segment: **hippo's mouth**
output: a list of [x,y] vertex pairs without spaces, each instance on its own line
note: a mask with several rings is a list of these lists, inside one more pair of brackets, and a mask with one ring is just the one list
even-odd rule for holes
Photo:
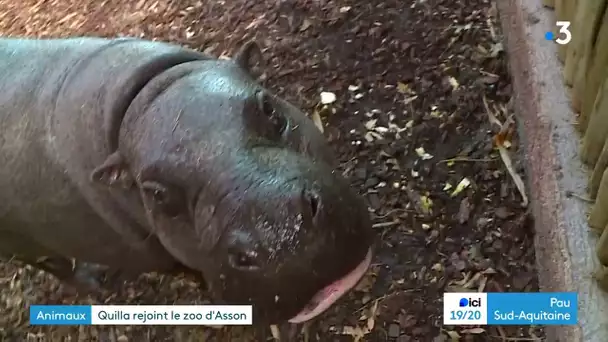
[[287,321],[291,323],[300,323],[308,321],[319,315],[325,311],[330,307],[341,297],[356,285],[361,279],[371,264],[372,254],[371,247],[363,261],[350,272],[340,279],[330,284],[316,293],[304,309],[295,316]]

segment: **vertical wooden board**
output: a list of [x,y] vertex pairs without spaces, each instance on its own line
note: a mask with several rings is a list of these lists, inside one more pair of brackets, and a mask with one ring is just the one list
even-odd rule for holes
[[581,151],[581,157],[583,161],[590,166],[594,166],[602,151],[608,135],[608,83],[604,81],[597,96],[595,105],[589,119],[589,124],[584,136],[583,139]]
[[[579,2],[583,2],[585,1],[573,0],[569,0],[571,1],[567,1],[568,5],[567,17],[566,20],[570,20],[570,21],[574,20],[578,6]],[[605,1],[603,0],[598,0],[601,1]]]
[[[562,20],[571,22],[570,29],[571,33],[573,29],[573,22],[576,16],[578,4],[578,0],[565,0],[564,3],[563,19]],[[564,52],[561,52],[564,57],[564,63],[566,63],[568,52],[573,48],[572,41],[568,44],[564,45],[558,45],[558,50],[560,49]],[[571,73],[564,75],[566,84],[570,87],[573,83],[573,78]],[[573,33],[572,38],[575,37]],[[575,27],[575,31],[577,30]]]
[[598,286],[602,291],[607,292],[608,292],[608,286],[605,284],[608,284],[608,268],[604,266],[600,265],[599,267],[592,272],[592,276]]
[[603,266],[607,266],[608,264],[608,231],[607,227],[605,227],[596,246],[596,255]]
[[598,160],[597,161],[593,170],[591,178],[588,185],[589,195],[590,197],[595,199],[598,193],[600,185],[604,171],[608,168],[608,138],[604,143],[602,151]]
[[580,1],[577,7],[575,22],[577,26],[577,56],[575,56],[576,65],[573,71],[572,106],[576,112],[580,112],[582,100],[584,95],[587,78],[586,79],[594,46],[594,41],[599,29],[605,8],[605,0],[587,0],[585,1]]
[[589,216],[589,226],[593,229],[601,233],[608,223],[608,169],[605,169],[602,174],[602,178],[600,184],[597,194],[596,200],[592,208],[591,212]]
[[585,43],[585,36],[581,35],[582,29],[586,26],[585,15],[589,14],[587,11],[589,3],[603,2],[603,0],[588,0],[584,1],[581,1],[581,6],[577,6],[571,1],[566,1],[563,16],[565,21],[571,21],[570,30],[572,34],[572,39],[568,44],[559,46],[565,48],[565,54],[564,69],[563,71],[565,83],[570,86],[572,86],[574,82],[574,72],[578,67],[581,51]]
[[555,16],[556,20],[563,20],[563,13],[565,9],[565,5],[567,0],[554,0]]
[[[564,13],[566,10],[566,4],[568,0],[554,0],[555,10],[555,17],[556,21],[558,21],[565,20]],[[563,62],[565,61],[566,56],[566,52],[567,50],[565,45],[558,45],[558,59]],[[555,30],[554,26],[552,29]]]
[[572,45],[568,44],[564,45],[558,45],[558,57],[562,62],[564,65],[562,72],[564,80],[564,82],[568,87],[572,86],[572,77],[568,77],[568,74],[566,73],[567,59],[568,52],[571,48],[572,50]]
[[579,119],[577,127],[581,132],[585,132],[588,125],[589,118],[594,108],[596,97],[602,83],[608,76],[608,7],[604,11],[598,34],[596,43],[593,49],[593,55],[590,62],[590,66],[587,71],[586,82],[585,89],[583,93],[581,108]]

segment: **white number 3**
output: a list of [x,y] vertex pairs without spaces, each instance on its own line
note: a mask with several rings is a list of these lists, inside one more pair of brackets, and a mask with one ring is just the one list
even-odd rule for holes
[[569,43],[572,37],[572,35],[569,29],[571,23],[568,21],[557,21],[556,24],[560,28],[559,33],[564,34],[565,36],[566,37],[562,39],[561,37],[557,39],[556,38],[556,43],[561,44],[559,45],[564,45]]

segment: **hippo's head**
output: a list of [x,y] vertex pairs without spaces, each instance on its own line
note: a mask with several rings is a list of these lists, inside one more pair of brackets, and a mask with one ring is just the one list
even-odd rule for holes
[[250,73],[249,55],[257,45],[250,42],[231,60],[208,60],[183,63],[162,72],[145,85],[131,103],[121,124],[117,152],[92,174],[96,180],[110,181],[132,177],[135,191],[139,193],[153,233],[173,256],[190,269],[202,273],[217,304],[252,304],[254,309],[254,321],[271,323],[307,321],[322,312],[357,283],[370,264],[372,233],[367,207],[342,176],[334,170],[334,160],[322,134],[301,111],[261,86]]

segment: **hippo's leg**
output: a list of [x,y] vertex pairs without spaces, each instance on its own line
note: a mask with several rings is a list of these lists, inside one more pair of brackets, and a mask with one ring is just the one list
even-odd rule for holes
[[[120,285],[126,281],[135,279],[141,273],[108,268],[102,265],[77,261],[58,257],[42,258],[34,262],[33,266],[52,274],[63,282],[70,285],[78,291],[83,293],[96,294],[101,293],[105,290],[120,294],[123,290]],[[186,267],[176,266],[177,267],[167,274],[174,276],[183,275],[192,277],[196,281],[206,290],[206,284],[200,274],[194,273]]]
[[67,258],[56,253],[33,240],[27,238],[21,235],[10,232],[3,232],[0,236],[0,258],[7,260],[15,260],[51,274],[63,282],[68,284],[80,292],[96,293],[101,291],[110,280],[115,278],[115,274],[103,266],[89,263],[81,262]]
[[100,293],[104,288],[106,276],[105,275],[106,271],[104,267],[98,265],[80,262],[61,257],[43,257],[35,259],[27,256],[15,255],[10,258],[29,265],[35,268],[46,272],[54,276],[62,282],[70,286],[79,292],[90,294]]
[[55,276],[61,281],[70,285],[79,291],[90,293],[98,293],[102,291],[104,287],[111,283],[108,279],[115,275],[104,266],[85,262],[80,262],[76,260],[60,257],[46,257],[31,261],[24,261],[37,268],[47,272]]

